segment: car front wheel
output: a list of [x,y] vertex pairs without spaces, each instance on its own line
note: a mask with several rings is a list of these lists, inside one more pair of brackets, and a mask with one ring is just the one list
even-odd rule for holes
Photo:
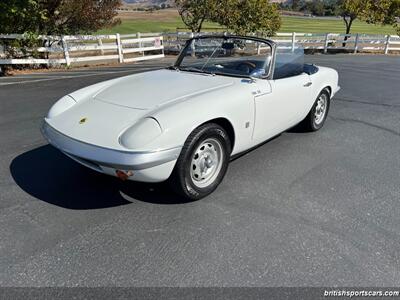
[[317,131],[322,128],[326,120],[329,111],[330,105],[330,96],[329,92],[325,89],[320,93],[315,102],[312,108],[306,118],[302,121],[301,125],[303,126],[306,131]]
[[231,144],[228,136],[225,130],[220,126],[214,123],[210,123],[201,126],[194,130],[187,139],[182,150],[170,179],[171,187],[179,194],[190,200],[198,200],[212,193],[218,186],[221,182],[227,170],[229,162],[231,150]]

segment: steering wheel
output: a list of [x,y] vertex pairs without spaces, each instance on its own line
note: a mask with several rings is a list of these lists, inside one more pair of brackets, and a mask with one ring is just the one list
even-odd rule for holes
[[239,63],[236,68],[237,70],[242,71],[248,74],[251,74],[256,67],[257,66],[253,63],[249,61],[244,61]]

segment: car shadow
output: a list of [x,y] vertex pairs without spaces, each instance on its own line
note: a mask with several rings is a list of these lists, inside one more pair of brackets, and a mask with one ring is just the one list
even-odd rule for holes
[[123,182],[116,178],[98,173],[75,162],[50,145],[46,145],[26,152],[16,157],[10,164],[10,171],[14,180],[19,187],[32,196],[48,203],[69,209],[82,210],[107,208],[130,204],[136,200],[156,204],[179,204],[187,202],[187,201],[173,193],[165,184],[152,184],[138,183],[129,181]]

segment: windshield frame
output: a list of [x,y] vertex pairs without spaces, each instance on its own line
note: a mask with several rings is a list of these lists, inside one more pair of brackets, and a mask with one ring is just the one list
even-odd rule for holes
[[[277,46],[275,42],[271,40],[262,38],[246,36],[226,35],[201,35],[187,40],[185,45],[181,51],[178,57],[173,66],[175,68],[179,70],[181,66],[180,66],[182,62],[186,55],[188,49],[191,45],[194,40],[215,38],[216,39],[226,39],[224,40],[233,39],[241,39],[264,43],[271,47],[271,59],[269,67],[267,73],[258,79],[272,79],[274,71],[275,64],[276,48]],[[213,75],[218,75],[230,77],[248,78],[252,78],[254,77],[242,75],[237,75],[222,73],[213,73]],[[211,73],[203,72],[206,74],[210,74]]]

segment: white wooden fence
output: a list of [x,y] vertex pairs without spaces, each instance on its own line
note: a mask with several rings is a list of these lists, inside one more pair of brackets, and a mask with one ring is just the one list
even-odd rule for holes
[[[306,49],[320,50],[327,54],[330,50],[346,50],[354,53],[361,52],[380,52],[385,54],[389,54],[395,51],[400,52],[400,37],[396,35],[382,35],[360,34],[349,34],[317,33],[294,33],[278,33],[273,37],[270,38],[279,43],[291,44],[291,47],[294,48],[296,44],[301,44]],[[177,32],[164,34],[164,42],[165,50],[172,51],[179,51],[182,47],[187,39],[192,37],[195,35],[190,32]],[[199,35],[210,34],[213,34],[209,32],[203,32]],[[215,34],[222,34],[220,32]]]
[[[19,64],[47,64],[51,65],[64,64],[68,66],[74,63],[80,63],[96,61],[116,61],[120,63],[162,58],[164,57],[164,50],[175,53],[181,49],[187,39],[193,37],[194,33],[186,32],[176,32],[174,33],[139,33],[122,35],[118,34],[108,35],[54,36],[39,36],[38,39],[42,41],[44,46],[33,49],[24,49],[29,53],[35,52],[47,54],[41,59],[26,55],[27,58],[9,58],[4,55],[5,50],[1,45],[1,40],[24,39],[23,35],[16,34],[0,35],[0,65]],[[293,49],[298,42],[306,49],[320,50],[325,53],[335,50],[344,50],[352,52],[379,52],[387,54],[400,52],[400,37],[396,35],[344,34],[322,33],[297,33],[277,33],[272,39],[280,43],[290,44]],[[202,34],[213,34],[210,32],[203,32]]]
[[[73,63],[77,63],[107,60],[109,61],[116,60],[120,63],[146,60],[160,58],[164,57],[164,53],[163,36],[159,34],[145,34],[137,33],[124,35],[117,34],[113,35],[107,35],[53,36],[39,36],[38,39],[42,41],[45,46],[32,49],[24,49],[28,53],[47,53],[47,58],[38,59],[36,58],[26,58],[6,58],[4,51],[7,51],[3,47],[3,57],[0,50],[0,65],[19,64],[48,64],[52,65],[61,64],[65,64],[69,66]],[[0,40],[24,39],[24,35],[14,34],[9,35],[0,35]],[[18,52],[18,48],[13,50]]]

